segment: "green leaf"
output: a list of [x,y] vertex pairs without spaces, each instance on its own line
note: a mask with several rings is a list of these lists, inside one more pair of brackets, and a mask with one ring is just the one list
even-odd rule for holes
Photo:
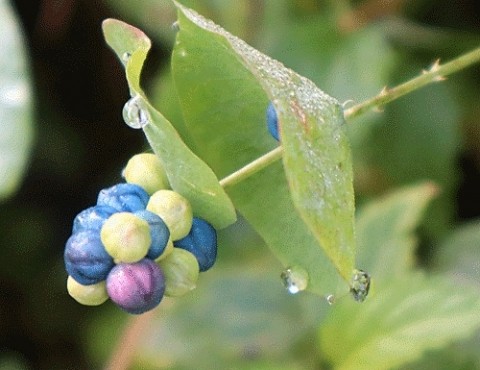
[[0,43],[2,47],[2,53],[0,57],[0,171],[0,200],[4,199],[13,194],[20,184],[27,166],[31,150],[33,135],[32,118],[33,120],[32,96],[29,67],[22,33],[17,19],[8,1],[1,1],[0,6],[0,22],[2,26],[2,31],[0,35]]
[[417,185],[406,187],[388,194],[369,203],[360,209],[357,217],[356,232],[358,247],[358,266],[366,270],[378,280],[382,279],[399,278],[414,265],[414,249],[417,243],[414,231],[421,221],[422,216],[428,204],[437,193],[437,189],[434,184],[427,182]]
[[470,286],[464,286],[459,290],[454,282],[444,276],[435,276],[427,278],[420,274],[409,273],[389,284],[378,287],[377,292],[360,307],[354,302],[347,300],[338,303],[320,329],[320,351],[336,370],[388,370],[417,359],[427,350],[440,348],[454,341],[471,335],[480,325],[480,300],[477,290]]
[[313,83],[289,70],[279,63],[260,53],[193,11],[175,3],[179,9],[179,21],[180,27],[172,61],[174,77],[186,121],[196,145],[203,158],[220,174],[226,175],[251,161],[274,147],[274,142],[267,132],[265,125],[265,110],[269,99],[274,102],[280,121],[280,128],[284,150],[283,159],[286,176],[282,174],[280,166],[274,165],[240,184],[228,190],[237,207],[264,239],[285,265],[300,264],[310,275],[310,289],[323,294],[336,287],[337,282],[328,266],[327,256],[346,281],[350,279],[354,263],[353,217],[354,209],[350,152],[344,131],[343,116],[337,101],[320,91]]
[[187,198],[192,205],[195,215],[209,221],[215,228],[220,229],[232,224],[236,219],[235,209],[223,188],[219,185],[217,177],[210,168],[187,147],[168,120],[151,105],[140,86],[140,77],[144,62],[150,47],[150,41],[144,33],[136,28],[118,20],[108,19],[103,22],[104,35],[107,42],[124,64],[126,69],[126,75],[132,97],[138,96],[143,108],[148,111],[150,122],[143,129],[146,136],[153,150],[163,162],[171,185],[173,189]]
[[434,266],[437,271],[453,273],[457,278],[464,279],[469,279],[478,284],[480,281],[480,271],[479,267],[480,255],[480,220],[478,219],[461,226],[451,233],[439,247],[435,258]]
[[[254,352],[256,360],[272,360],[288,362],[291,358],[295,344],[300,341],[313,322],[303,306],[308,295],[294,299],[285,292],[278,280],[272,273],[271,261],[257,260],[250,266],[217,266],[215,275],[201,275],[201,282],[195,291],[179,300],[161,302],[161,312],[151,323],[149,328],[143,335],[138,357],[155,368],[161,368],[167,364],[169,368],[204,369],[243,369],[234,365],[244,359],[245,355]],[[318,305],[318,297],[314,297],[317,302],[316,308],[318,313],[322,309],[329,309],[326,303]]]

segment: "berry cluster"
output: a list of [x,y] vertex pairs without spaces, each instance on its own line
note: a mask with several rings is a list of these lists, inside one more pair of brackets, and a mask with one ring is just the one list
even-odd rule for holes
[[207,221],[194,217],[190,204],[183,196],[167,188],[169,184],[160,160],[155,155],[146,153],[134,156],[128,163],[124,172],[125,182],[100,191],[96,205],[81,212],[74,219],[72,233],[66,244],[64,255],[65,266],[68,274],[67,289],[70,295],[82,305],[100,305],[109,298],[122,309],[133,314],[140,314],[156,307],[164,296],[180,296],[195,288],[199,272],[208,270],[215,263],[217,251],[216,231]]

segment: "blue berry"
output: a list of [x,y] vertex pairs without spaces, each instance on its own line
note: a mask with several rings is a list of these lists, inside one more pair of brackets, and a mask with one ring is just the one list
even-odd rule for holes
[[112,207],[121,212],[136,212],[145,209],[149,199],[148,193],[141,187],[135,184],[121,183],[108,188],[101,190],[98,197],[97,205],[103,205]]
[[164,252],[169,240],[170,234],[169,230],[167,226],[160,216],[154,213],[147,210],[143,210],[134,213],[134,215],[148,222],[150,229],[150,233],[152,242],[150,246],[146,257],[147,257],[153,260],[157,259]]
[[85,230],[72,235],[67,241],[64,253],[64,260],[67,273],[75,279],[79,283],[83,285],[90,285],[95,284],[106,279],[108,274],[114,265],[113,259],[106,251],[100,239],[100,232],[92,230]]
[[193,217],[192,227],[188,235],[184,238],[174,242],[174,246],[178,248],[184,249],[192,253],[197,259],[201,272],[205,271],[212,267],[215,262],[217,253],[217,238],[215,229],[209,223],[202,219]]
[[149,259],[145,258],[135,263],[122,263],[115,266],[108,275],[106,282],[106,287],[108,295],[112,301],[125,311],[132,314],[141,314],[154,308],[159,304],[163,297],[165,290],[165,280],[163,272],[157,264]]
[[90,230],[100,230],[103,224],[110,216],[118,211],[114,208],[107,206],[99,206],[97,205],[84,210],[78,214],[75,218],[73,222],[73,228],[72,233],[74,234],[81,231]]
[[279,141],[278,123],[278,119],[277,114],[274,107],[272,103],[270,102],[267,108],[266,112],[267,124],[268,130],[273,137],[278,141]]

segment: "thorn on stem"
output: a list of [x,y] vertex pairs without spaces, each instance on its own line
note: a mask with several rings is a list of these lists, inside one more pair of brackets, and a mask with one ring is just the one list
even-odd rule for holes
[[[422,70],[422,75],[429,74],[431,73],[434,74],[438,72],[440,68],[440,59],[437,59],[428,70]],[[446,77],[442,76],[443,75],[438,75],[433,78],[433,81],[438,82],[440,82],[446,80]]]
[[379,96],[385,96],[389,94],[389,88],[386,86],[384,86],[379,94]]

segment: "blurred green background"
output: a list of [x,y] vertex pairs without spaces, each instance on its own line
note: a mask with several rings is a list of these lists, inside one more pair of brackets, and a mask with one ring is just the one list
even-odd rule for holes
[[[62,254],[75,214],[94,203],[99,190],[120,180],[120,171],[130,156],[146,148],[142,134],[129,128],[122,122],[121,111],[128,96],[123,70],[103,41],[100,24],[104,18],[116,17],[143,29],[155,42],[142,80],[156,103],[171,121],[181,121],[168,68],[175,32],[171,26],[176,16],[168,0],[53,1],[1,1],[3,7],[12,6],[23,33],[31,80],[33,113],[21,112],[13,119],[18,124],[7,127],[26,145],[20,149],[5,139],[7,122],[0,122],[0,156],[5,161],[10,154],[27,159],[25,170],[20,163],[0,177],[25,176],[14,193],[3,195],[0,206],[0,369],[100,369],[117,341],[127,316],[108,303],[98,308],[81,307],[66,294]],[[480,3],[475,0],[358,1],[274,0],[190,0],[181,2],[192,7],[264,52],[286,64],[341,101],[352,100],[359,102],[376,94],[386,85],[391,86],[416,75],[439,57],[443,62],[480,45]],[[329,306],[317,296],[288,297],[279,283],[280,266],[256,234],[242,221],[220,234],[221,247],[218,267],[203,276],[194,295],[164,306],[136,357],[137,368],[238,368],[250,368],[243,361],[252,360],[252,368],[273,369],[321,368],[312,344],[318,325]],[[476,201],[480,183],[480,66],[474,66],[439,84],[435,84],[388,105],[383,112],[375,112],[359,119],[351,128],[358,205],[392,188],[428,178],[438,184],[443,192],[429,209],[420,230],[419,262],[431,265],[436,245],[443,242],[455,226],[480,217],[480,202]],[[0,56],[1,63],[23,57],[9,51]],[[33,141],[31,152],[27,149],[30,135]],[[0,82],[8,78],[0,70]],[[478,227],[471,234],[478,235]]]

